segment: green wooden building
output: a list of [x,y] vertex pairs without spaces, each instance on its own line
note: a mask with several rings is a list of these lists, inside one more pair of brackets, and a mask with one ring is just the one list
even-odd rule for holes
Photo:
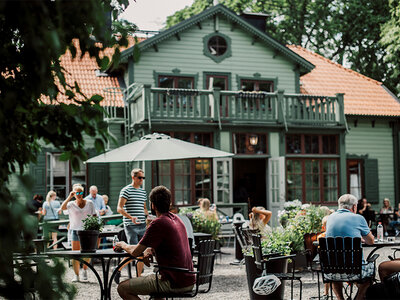
[[[206,197],[217,203],[249,202],[276,211],[282,208],[285,201],[299,199],[308,203],[335,205],[339,195],[350,192],[359,197],[364,196],[377,205],[385,197],[390,197],[392,205],[399,202],[399,137],[400,103],[382,84],[332,62],[323,57],[299,47],[282,45],[271,37],[260,27],[256,27],[261,16],[250,14],[239,16],[222,5],[217,5],[127,49],[122,52],[122,64],[118,70],[108,74],[97,74],[93,79],[93,84],[104,79],[110,80],[109,88],[104,88],[110,130],[117,138],[119,144],[109,144],[110,149],[137,139],[148,133],[161,132],[181,139],[235,153],[232,158],[179,160],[159,162],[158,180],[156,179],[155,164],[150,162],[143,164],[146,175],[145,187],[148,192],[157,181],[171,189],[175,205],[193,205],[199,197]],[[76,180],[88,185],[97,184],[100,192],[110,194],[111,207],[115,208],[120,188],[131,181],[127,175],[131,164],[112,164],[83,166],[81,173],[75,174],[65,165],[63,187],[66,192]],[[56,186],[54,173],[57,160],[57,151],[49,149],[30,170],[36,181],[36,192],[43,193]],[[140,60],[133,60],[134,46],[140,51]]]

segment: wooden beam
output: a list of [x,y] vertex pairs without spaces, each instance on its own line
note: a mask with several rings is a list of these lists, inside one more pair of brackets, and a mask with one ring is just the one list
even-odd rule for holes
[[176,33],[175,35],[178,41],[182,40],[181,39],[179,33]]
[[197,25],[200,30],[202,29],[202,27],[201,22],[198,22]]
[[158,53],[158,48],[157,44],[154,44],[153,47],[156,53],[157,51]]
[[233,22],[231,24],[231,29],[229,29],[233,32],[236,26],[236,24],[237,23]]
[[252,43],[253,46],[256,42],[258,38],[256,37],[258,36],[253,36]]

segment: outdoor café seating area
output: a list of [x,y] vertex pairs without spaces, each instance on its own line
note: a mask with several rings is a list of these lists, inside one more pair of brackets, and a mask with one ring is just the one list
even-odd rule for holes
[[[374,269],[370,279],[378,280],[377,268],[381,262],[400,257],[400,238],[394,236],[386,237],[381,241],[376,241],[374,245],[368,245],[355,238],[317,238],[321,232],[321,219],[323,208],[311,205],[298,208],[286,206],[286,216],[282,212],[279,218],[280,227],[272,229],[267,239],[261,236],[259,231],[250,228],[248,220],[238,207],[230,210],[231,215],[225,215],[222,211],[218,213],[219,219],[208,227],[196,220],[195,207],[183,209],[178,213],[190,217],[193,233],[192,250],[195,272],[202,272],[192,292],[181,295],[168,295],[175,298],[192,297],[199,299],[232,299],[233,295],[238,299],[326,299],[326,284],[333,282],[344,282],[346,295],[353,300],[357,292],[356,282],[360,280],[362,259],[373,263]],[[134,262],[127,268],[122,269],[120,282],[136,275],[135,268],[137,260],[125,252],[114,252],[112,248],[112,238],[123,230],[122,224],[117,225],[120,215],[104,216],[105,221],[113,223],[105,226],[100,236],[99,249],[94,252],[86,253],[71,251],[63,224],[68,220],[53,221],[60,228],[58,244],[44,239],[39,235],[35,241],[35,247],[29,255],[15,254],[14,264],[29,262],[31,268],[40,268],[40,260],[50,264],[54,258],[62,258],[67,270],[62,281],[69,283],[73,273],[69,259],[76,259],[89,266],[88,282],[73,283],[77,290],[76,299],[120,299],[114,279],[118,267],[123,265],[126,258]],[[266,278],[277,278],[275,287],[267,286],[262,282]],[[151,267],[145,267],[142,277],[154,271],[155,262]],[[320,220],[315,224],[307,223],[310,215]],[[93,259],[90,263],[84,261],[85,256]],[[32,286],[32,299],[36,295]],[[352,258],[350,265],[348,257],[349,252]],[[337,274],[328,278],[325,274]],[[289,239],[293,241],[288,249]],[[160,297],[165,295],[157,294],[152,296]],[[296,219],[299,224],[294,227]],[[304,225],[301,229],[299,223]],[[300,239],[295,241],[301,235]]]

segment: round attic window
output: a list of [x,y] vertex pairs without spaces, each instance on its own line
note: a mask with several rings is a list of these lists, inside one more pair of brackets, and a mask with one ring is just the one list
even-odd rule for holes
[[226,53],[228,46],[227,41],[221,36],[217,35],[209,38],[207,45],[209,51],[212,56],[216,56],[217,57],[222,55]]

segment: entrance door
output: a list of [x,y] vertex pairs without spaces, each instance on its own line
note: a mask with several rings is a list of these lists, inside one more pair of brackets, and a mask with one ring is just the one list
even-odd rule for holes
[[268,164],[268,183],[269,191],[268,204],[268,208],[272,213],[272,218],[270,222],[273,227],[278,226],[278,221],[277,217],[278,215],[278,211],[283,209],[283,206],[285,202],[285,157],[278,157],[276,158],[270,158]]
[[235,158],[234,163],[234,203],[240,203],[247,202],[250,209],[255,206],[262,206],[268,208],[267,204],[266,181],[266,159],[259,158],[255,159]]

